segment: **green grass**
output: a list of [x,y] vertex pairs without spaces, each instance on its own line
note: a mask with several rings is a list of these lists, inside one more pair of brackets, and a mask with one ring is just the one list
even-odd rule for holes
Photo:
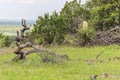
[[[56,64],[44,63],[40,62],[39,56],[36,54],[32,54],[27,57],[28,60],[26,61],[29,62],[25,65],[23,65],[22,61],[16,62],[12,62],[9,64],[0,64],[0,79],[3,80],[90,80],[89,76],[97,74],[98,76],[97,80],[120,80],[120,60],[113,60],[114,57],[120,57],[120,48],[119,46],[111,45],[113,46],[101,47],[81,48],[65,47],[54,48],[50,48],[60,54],[67,54],[70,58],[71,59],[64,64]],[[7,52],[7,54],[0,54],[0,61],[1,63],[5,61],[10,59],[16,55],[14,54],[10,51],[11,52]],[[95,60],[96,55],[101,51],[104,50],[104,52],[99,58],[97,61],[98,62],[86,62],[87,59],[92,60],[90,61]],[[109,75],[109,77],[105,78],[102,77],[104,73],[108,73]],[[108,61],[109,58],[113,59],[110,61]]]

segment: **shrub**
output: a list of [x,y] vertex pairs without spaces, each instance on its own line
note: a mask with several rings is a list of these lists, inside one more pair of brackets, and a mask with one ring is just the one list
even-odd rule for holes
[[59,16],[59,14],[55,12],[51,15],[47,14],[44,15],[44,17],[40,16],[39,18],[38,16],[38,19],[34,25],[34,29],[32,31],[31,36],[34,36],[35,38],[35,42],[39,43],[40,44],[51,44],[55,43],[60,44],[64,41],[64,36],[66,32],[65,30],[66,30],[64,25],[65,25],[63,18],[64,17]]
[[6,36],[1,33],[0,34],[0,47],[9,47],[11,43],[11,40],[9,36]]
[[92,38],[94,34],[95,30],[93,28],[89,27],[88,28],[88,24],[87,21],[83,21],[83,26],[81,28],[79,25],[78,33],[79,37],[78,35],[80,41],[80,45],[82,46],[86,46],[89,45],[87,46],[91,45],[91,44],[93,40]]

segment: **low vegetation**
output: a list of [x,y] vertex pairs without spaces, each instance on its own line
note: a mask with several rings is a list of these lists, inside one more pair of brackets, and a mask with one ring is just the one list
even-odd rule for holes
[[1,32],[0,34],[0,47],[9,47],[11,45],[12,41],[12,39],[10,39],[10,37],[2,34]]
[[[14,62],[12,62],[8,64],[1,64],[5,61],[10,59],[14,56],[16,56],[12,53],[14,52],[8,51],[7,54],[0,54],[0,78],[6,80],[14,80],[12,79],[19,80],[27,80],[25,79],[34,80],[40,80],[38,79],[47,80],[68,80],[90,80],[90,76],[94,75],[98,75],[97,80],[120,80],[119,74],[120,75],[119,70],[120,64],[120,55],[119,46],[111,45],[112,46],[98,47],[84,48],[80,48],[74,47],[76,48],[70,47],[64,47],[62,46],[58,48],[48,48],[62,54],[67,54],[70,58],[68,61],[62,64],[58,64],[44,63],[40,61],[41,59],[37,54],[33,54],[28,56],[28,63],[25,65],[22,64],[22,61]],[[99,57],[96,61],[96,56],[102,51],[104,51]],[[108,76],[107,77],[103,74],[108,74]]]

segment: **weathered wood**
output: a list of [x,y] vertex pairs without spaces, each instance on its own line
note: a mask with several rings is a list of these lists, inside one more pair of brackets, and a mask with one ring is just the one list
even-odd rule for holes
[[[52,51],[42,48],[40,48],[32,43],[33,42],[25,42],[25,36],[24,35],[25,31],[30,29],[31,28],[27,26],[26,21],[27,20],[22,19],[22,24],[23,28],[19,31],[17,31],[16,43],[17,47],[17,49],[13,52],[17,55],[12,59],[12,61],[23,60],[24,63],[26,63],[26,56],[33,53],[39,53],[39,55],[42,54],[47,53],[48,56],[49,54],[56,58],[58,58],[67,59],[65,60],[69,59],[67,55],[60,55]],[[23,51],[24,48],[30,48],[28,47],[34,48],[29,50]],[[44,61],[48,60],[47,58],[46,60],[42,60]]]
[[119,26],[115,26],[117,27],[110,29],[112,30],[106,31],[104,31],[97,34],[94,38],[94,44],[97,45],[105,45],[116,44],[120,44],[120,27]]

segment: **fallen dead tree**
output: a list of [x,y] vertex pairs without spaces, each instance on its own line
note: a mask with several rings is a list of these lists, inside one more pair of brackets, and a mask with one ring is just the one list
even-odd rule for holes
[[[11,61],[23,60],[24,63],[26,63],[26,56],[33,53],[38,53],[36,54],[40,55],[42,61],[45,62],[49,62],[56,63],[56,62],[60,60],[58,59],[67,60],[68,60],[68,56],[66,55],[61,55],[49,50],[43,48],[39,48],[36,44],[35,46],[34,43],[30,40],[26,42],[26,38],[24,34],[25,34],[25,31],[30,29],[31,28],[27,26],[26,22],[27,21],[22,19],[22,24],[23,28],[19,31],[17,31],[17,36],[15,41],[16,41],[17,48],[14,52],[16,55]],[[23,50],[26,48],[30,48],[30,50]]]
[[120,27],[118,26],[116,27],[111,29],[111,30],[98,33],[94,38],[94,44],[97,45],[105,45],[116,44],[120,44]]

